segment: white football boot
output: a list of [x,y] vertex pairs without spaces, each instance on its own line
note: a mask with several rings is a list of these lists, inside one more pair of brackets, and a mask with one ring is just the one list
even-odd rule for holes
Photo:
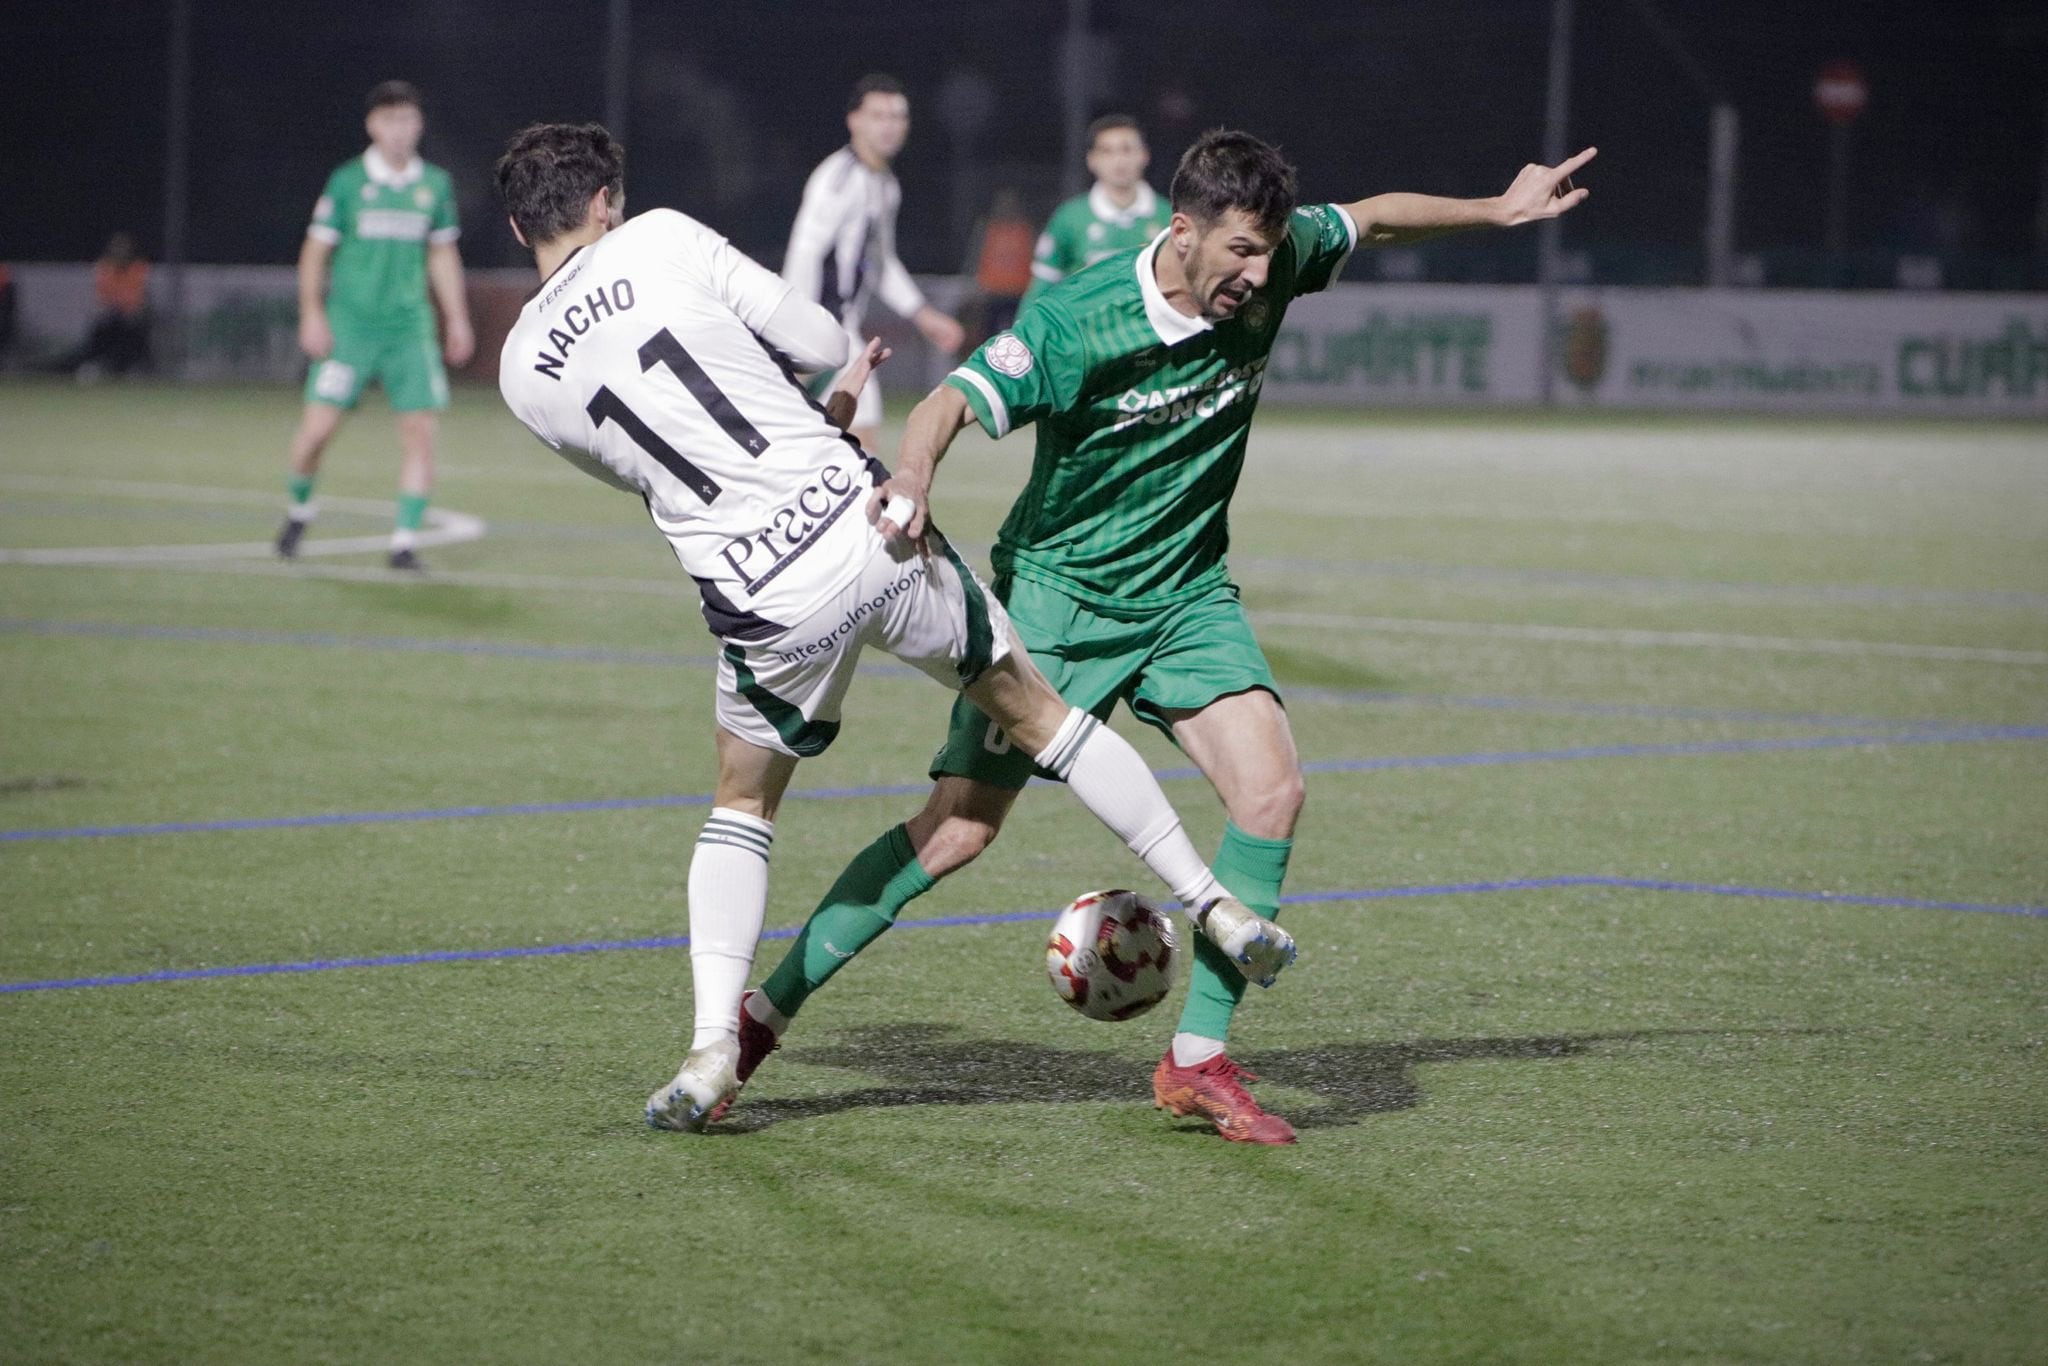
[[736,1094],[739,1086],[736,1072],[740,1048],[735,1040],[720,1040],[690,1053],[674,1079],[651,1095],[644,1110],[647,1123],[653,1127],[683,1132],[702,1132],[713,1110]]
[[1234,897],[1225,896],[1209,901],[1190,915],[1199,930],[1244,970],[1245,977],[1263,987],[1272,987],[1280,971],[1294,962],[1298,951],[1293,937],[1273,921],[1262,916]]

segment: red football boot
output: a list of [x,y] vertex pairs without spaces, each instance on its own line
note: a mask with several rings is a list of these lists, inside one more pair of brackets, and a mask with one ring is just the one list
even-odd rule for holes
[[1213,1122],[1225,1140],[1261,1144],[1285,1144],[1297,1142],[1295,1130],[1285,1120],[1262,1109],[1241,1083],[1258,1079],[1223,1053],[1191,1068],[1177,1066],[1170,1047],[1153,1075],[1155,1104],[1177,1116],[1199,1115]]
[[[737,1034],[739,1053],[736,1069],[737,1081],[742,1088],[763,1060],[780,1045],[778,1037],[768,1026],[754,1019],[746,1008],[746,1000],[756,994],[753,989],[743,993],[739,1012]],[[733,1095],[720,1101],[709,1114],[707,1122],[715,1122],[723,1118],[737,1099],[739,1093],[736,1089]]]

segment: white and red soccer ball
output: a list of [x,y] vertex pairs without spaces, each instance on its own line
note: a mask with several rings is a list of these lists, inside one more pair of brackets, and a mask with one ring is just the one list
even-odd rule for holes
[[1082,895],[1059,914],[1048,941],[1046,955],[1047,974],[1058,996],[1088,1018],[1111,1021],[1127,1019],[1147,1011],[1165,998],[1172,986],[1180,947],[1171,915],[1149,899],[1127,890],[1104,890]]

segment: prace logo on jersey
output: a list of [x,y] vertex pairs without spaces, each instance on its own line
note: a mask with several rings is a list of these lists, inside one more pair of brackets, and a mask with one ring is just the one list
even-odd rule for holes
[[[861,488],[850,471],[836,463],[827,466],[785,506],[772,513],[763,530],[729,541],[720,554],[749,594],[757,593],[820,539],[824,531],[834,524],[853,502]],[[749,566],[757,556],[763,560],[760,566]]]
[[[633,308],[635,301],[634,289],[630,280],[622,277],[608,286],[601,285],[584,295],[581,301],[568,303],[560,315],[561,326],[550,327],[547,337],[552,354],[546,348],[536,353],[535,371],[559,382],[568,350],[598,323]],[[564,280],[542,303],[544,311],[570,281]]]

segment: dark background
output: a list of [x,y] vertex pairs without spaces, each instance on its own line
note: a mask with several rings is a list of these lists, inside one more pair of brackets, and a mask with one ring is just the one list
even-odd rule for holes
[[[634,4],[629,180],[633,208],[673,205],[704,219],[774,265],[808,169],[842,141],[846,87],[865,70],[892,70],[910,85],[915,128],[897,168],[905,187],[900,249],[914,271],[958,270],[992,191],[1011,184],[1042,214],[1065,186],[1057,59],[1065,5],[993,0],[963,6],[874,3],[664,4]],[[1851,140],[1849,246],[1864,257],[1914,250],[1945,255],[1951,284],[2047,286],[2042,223],[2048,113],[2048,3],[1996,0],[1914,4],[1656,0],[1657,9],[1743,116],[1736,248],[1770,262],[1771,283],[1795,283],[1821,253],[1829,137],[1810,93],[1821,63],[1846,56],[1863,66],[1873,97]],[[509,132],[529,120],[603,117],[606,7],[602,0],[445,0],[383,5],[314,0],[264,8],[194,3],[189,259],[205,262],[290,262],[326,173],[362,147],[362,94],[379,79],[406,77],[428,93],[426,155],[455,174],[471,265],[524,264],[493,204],[488,169]],[[1094,0],[1092,28],[1107,46],[1105,107],[1137,112],[1153,134],[1153,182],[1163,188],[1178,150],[1205,126],[1237,124],[1278,142],[1299,166],[1305,196],[1346,199],[1393,187],[1467,196],[1493,193],[1542,149],[1548,0],[1375,0],[1374,4]],[[89,260],[114,228],[133,229],[151,255],[162,249],[169,4],[12,1],[0,9],[0,102],[6,130],[0,260]],[[1578,0],[1570,143],[1600,145],[1589,206],[1569,221],[1568,244],[1602,280],[1698,281],[1705,194],[1708,107],[1633,0]],[[1427,259],[1431,278],[1527,278],[1534,265],[1534,233]],[[950,117],[978,87],[991,112],[973,136],[957,136]]]

